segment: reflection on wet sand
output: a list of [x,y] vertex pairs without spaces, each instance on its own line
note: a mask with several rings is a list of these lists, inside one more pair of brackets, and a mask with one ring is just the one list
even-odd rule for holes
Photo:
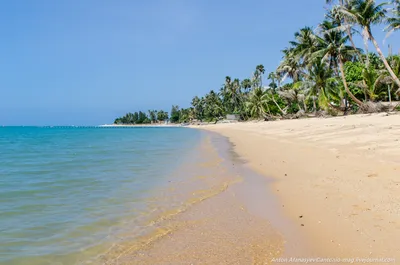
[[268,264],[273,257],[279,257],[283,251],[283,238],[269,223],[264,217],[250,213],[241,197],[236,196],[237,191],[252,193],[251,189],[244,191],[250,185],[244,185],[247,176],[241,176],[240,161],[234,161],[228,142],[221,137],[207,133],[204,140],[193,158],[171,177],[171,186],[160,192],[152,202],[153,206],[153,211],[144,225],[148,226],[148,233],[132,242],[123,242],[112,247],[109,252],[100,259],[103,264]]

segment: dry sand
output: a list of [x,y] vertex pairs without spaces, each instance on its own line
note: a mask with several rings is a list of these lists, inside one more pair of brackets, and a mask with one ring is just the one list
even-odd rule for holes
[[[199,126],[203,129],[216,132],[228,137],[235,146],[235,151],[248,162],[249,166],[256,171],[275,180],[270,186],[278,198],[285,215],[299,226],[304,240],[312,242],[316,254],[321,257],[342,258],[396,258],[400,264],[400,115],[375,114],[377,115],[362,115],[322,119],[290,120],[271,122],[223,124]],[[377,262],[373,264],[386,264],[383,262]]]

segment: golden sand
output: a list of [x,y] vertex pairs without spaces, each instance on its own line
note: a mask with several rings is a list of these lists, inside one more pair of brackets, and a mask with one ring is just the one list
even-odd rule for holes
[[[217,132],[228,137],[234,143],[236,152],[247,161],[249,166],[261,174],[275,178],[270,188],[278,197],[282,208],[287,216],[301,228],[303,238],[312,242],[315,255],[321,257],[396,258],[400,263],[400,115],[375,114],[377,115],[362,115],[324,119],[308,119],[271,122],[228,124],[201,126],[202,129]],[[379,262],[373,264],[388,264]]]
[[[200,147],[199,155],[194,164],[186,165],[180,168],[180,172],[194,173],[183,178],[173,179],[171,186],[165,189],[158,198],[153,198],[152,203],[158,207],[155,212],[149,214],[149,219],[144,225],[149,228],[149,232],[135,240],[123,242],[111,248],[107,254],[102,256],[100,260],[102,264],[262,264],[269,264],[273,257],[279,257],[283,252],[283,236],[273,228],[267,219],[248,210],[248,202],[243,201],[243,195],[248,194],[251,190],[246,191],[246,176],[232,167],[232,161],[227,157],[222,157],[213,141],[225,141],[220,137],[208,136]],[[260,204],[259,211],[264,212],[263,204]]]

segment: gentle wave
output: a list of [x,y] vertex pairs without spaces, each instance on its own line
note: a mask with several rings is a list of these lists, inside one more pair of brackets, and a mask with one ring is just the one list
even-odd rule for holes
[[168,184],[168,176],[191,155],[193,148],[201,139],[201,133],[195,130],[180,128],[111,128],[104,128],[46,127],[1,127],[0,132],[0,213],[0,264],[55,264],[59,262],[66,264],[76,264],[99,254],[115,245],[115,240],[122,240],[125,233],[127,237],[143,236],[141,223],[152,211],[151,204],[154,191]]

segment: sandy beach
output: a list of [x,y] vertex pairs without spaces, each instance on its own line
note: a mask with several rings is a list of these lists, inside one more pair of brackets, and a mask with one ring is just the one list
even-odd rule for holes
[[171,186],[163,192],[157,192],[157,201],[164,201],[165,207],[154,216],[149,224],[153,232],[139,239],[119,244],[102,257],[102,264],[300,264],[306,262],[316,264],[370,263],[379,264],[397,264],[400,259],[400,155],[400,114],[375,114],[330,118],[320,118],[266,122],[253,122],[192,126],[205,131],[204,138],[197,148],[195,157],[180,167],[177,172],[168,177]]
[[[150,215],[149,221],[146,225],[151,232],[133,240],[122,241],[114,246],[102,257],[98,264],[150,264],[261,264],[269,264],[272,259],[282,256],[284,241],[282,234],[273,227],[271,223],[285,219],[276,211],[278,205],[267,191],[268,179],[245,167],[242,160],[233,153],[232,146],[226,138],[214,133],[204,132],[204,137],[197,147],[193,146],[196,151],[194,156],[172,173],[168,178],[170,185],[167,189],[155,192],[153,200],[157,206],[154,213]],[[292,230],[293,226],[284,223],[285,230]]]
[[[273,180],[269,187],[278,199],[281,209],[286,217],[298,226],[301,238],[312,245],[314,257],[347,258],[394,258],[400,263],[400,115],[383,114],[357,115],[344,117],[289,120],[270,122],[252,122],[232,124],[219,124],[195,127],[218,133],[229,138],[239,156],[246,160],[248,167]],[[377,264],[388,264],[383,260],[373,262]],[[289,238],[287,244],[291,243]]]

